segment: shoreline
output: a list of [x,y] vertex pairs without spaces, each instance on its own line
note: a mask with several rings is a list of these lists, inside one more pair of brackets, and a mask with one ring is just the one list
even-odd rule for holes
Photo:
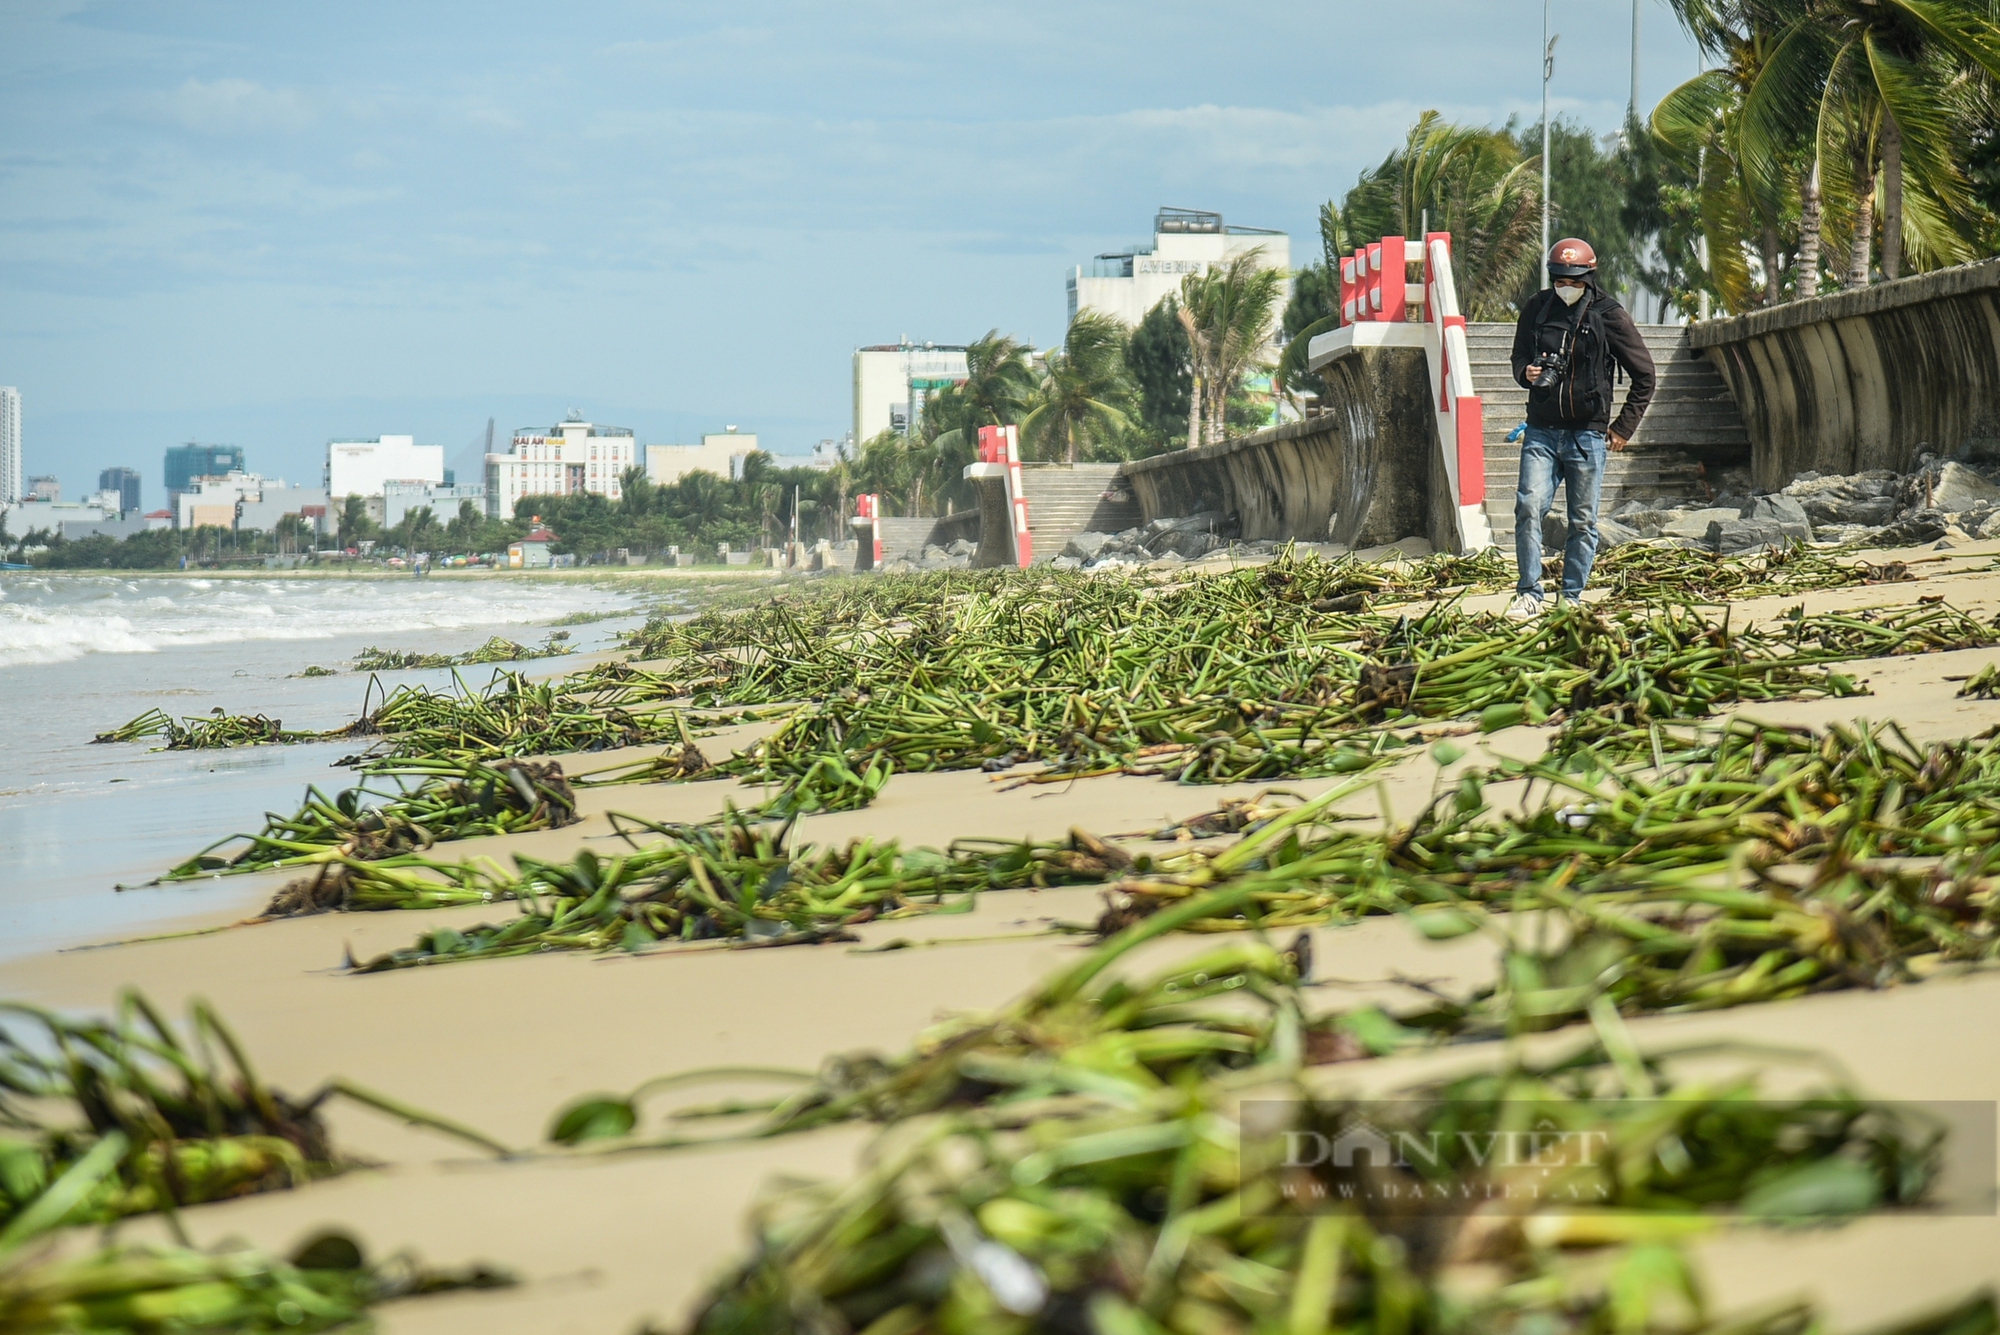
[[[535,1143],[556,1108],[591,1091],[628,1089],[661,1073],[710,1065],[814,1066],[831,1053],[902,1050],[941,1015],[994,1008],[1079,955],[1079,936],[1033,935],[1053,922],[1089,922],[1102,907],[1093,888],[984,891],[966,913],[876,921],[853,928],[860,941],[770,950],[663,949],[632,957],[553,953],[352,977],[339,970],[344,952],[362,960],[433,929],[507,919],[513,905],[317,915],[135,944],[40,952],[10,961],[11,995],[62,1008],[108,1009],[120,987],[137,984],[171,1017],[201,995],[231,1022],[274,1084],[297,1094],[338,1073],[514,1143]],[[774,1174],[846,1178],[872,1133],[852,1126],[765,1144],[575,1161],[484,1164],[453,1143],[344,1106],[330,1117],[337,1143],[382,1164],[326,1183],[183,1211],[198,1243],[235,1235],[278,1250],[329,1222],[353,1229],[379,1255],[410,1246],[435,1265],[487,1260],[519,1270],[523,1288],[454,1295],[381,1309],[381,1329],[393,1332],[628,1330],[645,1320],[678,1326],[702,1287],[745,1252],[744,1214]],[[1649,1046],[1725,1039],[1827,1051],[1870,1093],[1906,1098],[2000,1100],[2000,970],[1896,988],[1834,992],[1722,1011],[1633,1018],[1632,1032]],[[1879,1217],[1809,1235],[1729,1229],[1697,1245],[1719,1311],[1810,1289],[1837,1330],[1904,1315],[2000,1279],[2000,1219]],[[822,846],[865,836],[940,847],[953,838],[1058,838],[1074,826],[1105,837],[1148,831],[1269,788],[1324,793],[1335,777],[1201,787],[1121,774],[1004,791],[1008,777],[963,771],[896,774],[870,807],[802,816],[793,837]],[[1732,712],[1782,725],[1896,719],[1919,743],[1970,736],[2000,724],[2000,700],[1960,698],[1962,680],[2000,658],[2000,647],[1865,660],[1854,666],[1875,694],[1740,706]],[[1486,937],[1426,942],[1395,916],[1311,929],[1322,1004],[1389,998],[1397,975],[1460,987],[1490,975],[1496,954]],[[1773,620],[1799,604],[1809,612],[1908,607],[1934,595],[1986,623],[2000,613],[2000,542],[1877,555],[1924,561],[1920,580],[1729,600],[1731,625]],[[580,848],[615,853],[609,813],[692,821],[759,800],[758,787],[725,781],[581,790],[578,826],[441,844],[448,857],[565,858]],[[1417,747],[1342,805],[1358,821],[1409,820],[1471,766],[1538,756],[1552,729],[1523,726],[1461,738],[1463,757],[1439,766]],[[1339,1084],[1372,1089],[1498,1049],[1488,1043],[1331,1068]],[[279,872],[193,883],[186,893],[223,899],[175,920],[187,928],[216,927],[296,873]],[[1211,948],[1215,938],[1177,935],[1147,948],[1163,960]],[[755,725],[699,741],[718,755],[755,737]],[[562,756],[566,772],[614,764],[626,752]],[[1467,596],[1467,609],[1498,610],[1506,593]],[[157,1220],[131,1220],[128,1235],[161,1236]]]

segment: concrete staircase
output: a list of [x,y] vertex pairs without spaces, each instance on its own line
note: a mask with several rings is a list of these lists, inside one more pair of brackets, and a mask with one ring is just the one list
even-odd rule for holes
[[[1022,464],[1022,482],[1029,504],[1029,522],[1034,558],[1042,563],[1058,555],[1073,536],[1088,531],[1115,533],[1144,523],[1144,514],[1128,483],[1117,476],[1118,464],[1078,464],[1073,466],[1056,464]],[[1108,494],[1124,499],[1107,499]]]
[[[1706,496],[1701,463],[1692,454],[1740,453],[1747,462],[1750,444],[1742,419],[1719,373],[1690,348],[1685,325],[1639,325],[1660,375],[1652,405],[1626,453],[1609,455],[1599,511],[1606,515],[1627,499],[1692,498]],[[1525,418],[1526,393],[1513,379],[1510,359],[1515,327],[1512,323],[1468,323],[1467,334],[1474,385],[1482,400],[1485,427],[1486,509],[1497,545],[1512,551],[1513,507],[1519,472],[1520,444],[1505,439]],[[1621,379],[1614,382],[1614,401],[1622,402],[1627,383]],[[1566,500],[1559,491],[1555,504],[1559,513]]]

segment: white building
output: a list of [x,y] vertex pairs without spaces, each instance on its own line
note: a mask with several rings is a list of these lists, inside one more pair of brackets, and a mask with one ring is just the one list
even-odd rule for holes
[[245,495],[237,502],[235,522],[238,531],[272,532],[286,517],[297,516],[306,520],[316,536],[322,536],[337,526],[337,516],[333,515],[327,491],[323,488],[285,485],[281,482],[267,483],[255,497]]
[[969,378],[966,349],[959,345],[913,344],[906,340],[898,344],[860,347],[853,354],[853,440],[855,447],[886,430],[908,432],[919,420],[924,402],[931,393]]
[[636,463],[635,435],[630,428],[599,426],[573,417],[540,433],[526,427],[514,434],[508,454],[485,454],[485,497],[488,516],[499,518],[512,516],[522,496],[594,493],[615,501],[622,497],[621,473]]
[[0,503],[0,513],[4,513],[8,532],[16,538],[38,529],[54,533],[60,528],[68,538],[70,525],[86,526],[79,535],[88,536],[88,526],[119,518],[115,507],[108,511],[97,502],[98,498],[88,501],[63,501],[35,497],[31,495],[8,505]]
[[441,485],[445,477],[444,446],[418,446],[413,435],[384,435],[373,441],[329,441],[327,459],[323,481],[326,490],[335,503],[349,495],[381,497],[388,481],[418,482]]
[[18,500],[24,495],[25,479],[22,458],[21,399],[18,388],[0,385],[0,505],[6,505]]
[[152,525],[136,510],[123,515],[97,519],[65,519],[60,523],[64,541],[77,541],[94,536],[106,536],[120,541],[147,531]]
[[1084,266],[1074,267],[1067,281],[1068,319],[1087,309],[1107,313],[1132,328],[1165,297],[1178,292],[1183,277],[1202,273],[1247,252],[1258,251],[1258,267],[1278,269],[1287,275],[1286,289],[1273,310],[1272,334],[1277,334],[1289,296],[1290,251],[1288,234],[1279,231],[1226,225],[1220,213],[1164,207],[1155,216],[1152,243],[1096,256],[1086,273]]
[[703,433],[700,445],[650,445],[646,447],[646,468],[649,479],[656,484],[667,485],[692,472],[704,471],[735,480],[743,475],[742,460],[759,448],[757,434],[741,433],[732,424],[721,433]]
[[428,507],[439,524],[448,523],[458,517],[462,503],[468,500],[474,502],[480,515],[486,513],[486,490],[482,485],[432,485],[427,483],[391,481],[385,484],[381,522],[385,528],[396,528],[411,510]]
[[180,493],[177,499],[176,526],[183,530],[210,527],[234,529],[237,525],[237,505],[244,500],[258,501],[268,487],[275,491],[286,489],[286,484],[280,479],[267,480],[259,475],[233,471],[221,477],[205,477],[194,480],[191,489]]

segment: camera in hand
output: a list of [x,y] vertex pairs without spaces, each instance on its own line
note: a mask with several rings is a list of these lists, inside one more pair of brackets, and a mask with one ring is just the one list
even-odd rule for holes
[[1568,360],[1563,353],[1555,351],[1541,353],[1530,363],[1531,367],[1540,369],[1540,375],[1532,381],[1533,389],[1545,391],[1552,389],[1561,383],[1568,370]]

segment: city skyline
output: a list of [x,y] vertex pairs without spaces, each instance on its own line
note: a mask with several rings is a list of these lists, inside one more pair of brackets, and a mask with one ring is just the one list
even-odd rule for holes
[[[231,2],[148,11],[107,0],[34,0],[9,12],[0,137],[17,166],[0,218],[15,263],[0,271],[0,381],[22,387],[27,472],[54,472],[76,486],[104,465],[138,465],[189,437],[239,442],[278,472],[301,474],[327,438],[410,430],[458,455],[486,421],[558,420],[571,406],[665,443],[736,421],[788,456],[846,430],[852,350],[894,338],[963,344],[994,327],[1045,347],[1060,338],[1072,266],[1143,238],[1158,206],[1181,205],[1288,232],[1309,259],[1316,207],[1389,152],[1425,106],[1465,121],[1533,120],[1539,100],[1539,6],[1429,0],[1396,11],[1401,34],[1360,69],[1298,55],[1265,24],[1216,24],[1209,8],[1154,6],[1136,26],[1115,6],[951,12],[877,5],[836,13],[787,5],[657,8],[612,2],[494,17],[465,7],[274,10]],[[1629,10],[1560,2],[1555,108],[1604,132],[1619,123],[1628,95]],[[1654,99],[1697,67],[1664,5],[1649,3],[1642,95]],[[1346,3],[1311,20],[1308,45],[1381,18],[1372,6]]]

